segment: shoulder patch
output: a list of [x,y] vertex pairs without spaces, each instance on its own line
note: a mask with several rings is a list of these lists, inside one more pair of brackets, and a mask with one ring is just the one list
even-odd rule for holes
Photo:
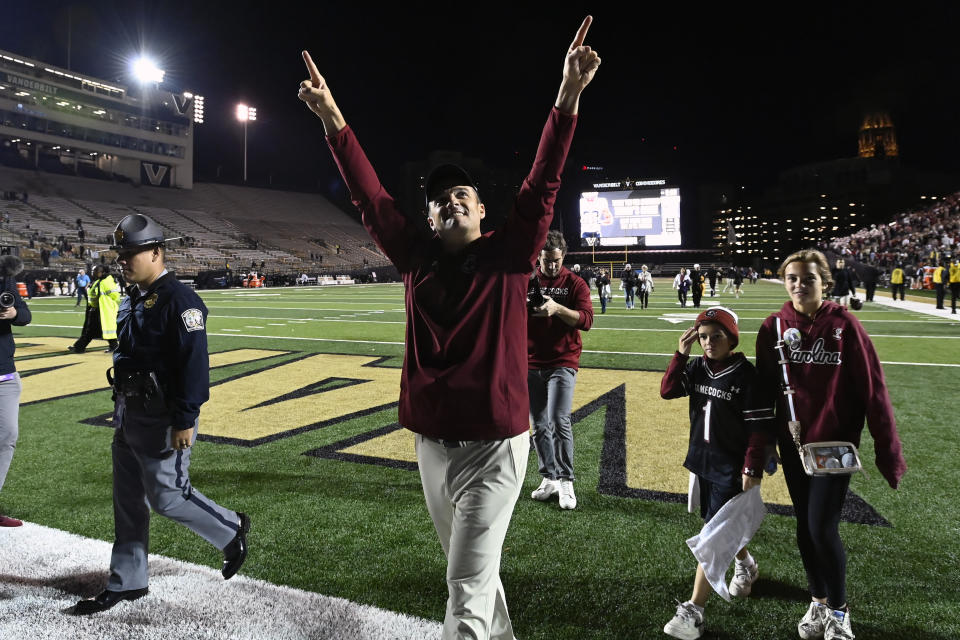
[[192,308],[183,312],[181,316],[185,327],[188,332],[196,331],[204,329],[203,319],[203,315],[200,309]]

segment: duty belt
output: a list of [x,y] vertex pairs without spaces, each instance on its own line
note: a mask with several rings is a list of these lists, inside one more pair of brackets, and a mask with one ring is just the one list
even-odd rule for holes
[[117,393],[126,397],[142,397],[148,399],[157,396],[163,397],[155,372],[127,371],[117,371],[113,376],[110,371],[115,371],[112,367],[106,371],[107,380]]

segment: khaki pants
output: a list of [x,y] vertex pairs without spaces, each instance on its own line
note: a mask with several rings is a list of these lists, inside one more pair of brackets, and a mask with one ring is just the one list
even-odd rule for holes
[[449,448],[434,440],[418,434],[416,438],[417,457],[426,503],[448,562],[446,576],[448,595],[443,631],[443,640],[515,640],[499,572],[502,548],[512,513],[523,483],[530,446],[529,431],[517,436],[503,440],[469,442],[463,446]]

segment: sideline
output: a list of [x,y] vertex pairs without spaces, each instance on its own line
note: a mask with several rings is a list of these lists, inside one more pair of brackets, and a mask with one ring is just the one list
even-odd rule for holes
[[[186,637],[235,640],[301,640],[305,638],[326,638],[340,640],[440,640],[442,627],[440,623],[239,575],[225,582],[218,570],[153,554],[149,556],[151,578],[149,595],[135,602],[123,602],[105,612],[87,617],[75,617],[66,613],[80,599],[100,592],[107,582],[111,544],[25,521],[22,527],[0,529],[0,638],[97,640],[134,637],[144,640],[166,640]],[[258,547],[254,528],[252,553],[268,553],[267,549]]]

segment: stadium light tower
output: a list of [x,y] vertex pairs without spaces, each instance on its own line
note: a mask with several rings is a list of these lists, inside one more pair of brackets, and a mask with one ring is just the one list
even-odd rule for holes
[[204,96],[198,94],[194,94],[190,92],[184,92],[184,98],[193,99],[194,104],[193,115],[193,120],[195,124],[204,124],[204,105],[205,101]]
[[138,56],[132,63],[132,70],[135,77],[143,84],[152,83],[159,84],[163,82],[165,72],[157,67],[155,63],[145,56]]
[[248,175],[247,170],[247,132],[248,122],[256,120],[256,108],[243,104],[238,104],[236,108],[236,116],[238,120],[243,123],[244,137],[244,160],[243,164],[244,170],[244,181],[246,184]]

